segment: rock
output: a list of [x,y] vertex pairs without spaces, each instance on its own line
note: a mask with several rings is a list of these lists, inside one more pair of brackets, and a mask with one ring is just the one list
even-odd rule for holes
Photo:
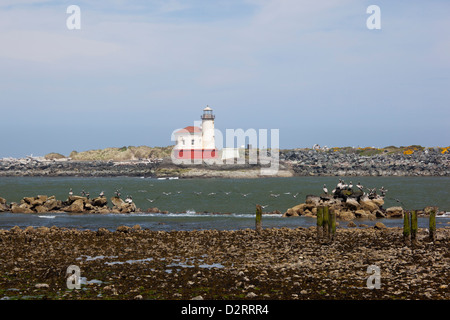
[[50,199],[50,198],[45,202],[44,206],[49,210],[47,211],[59,210],[62,206],[62,202],[55,199]]
[[382,207],[384,204],[384,199],[380,197],[381,198],[377,198],[370,200],[374,203],[379,207]]
[[382,223],[380,222],[377,222],[374,227],[376,229],[380,230],[388,228]]
[[49,288],[49,285],[45,283],[39,283],[35,285],[35,288],[40,289],[45,288]]
[[358,226],[352,221],[350,221],[347,225],[347,227],[352,228]]
[[199,296],[193,297],[192,300],[204,300],[202,296],[200,294]]
[[36,213],[47,213],[49,211],[48,208],[42,205],[38,205],[40,206],[36,206],[34,209]]
[[76,199],[71,205],[65,209],[65,211],[75,213],[83,213],[84,211],[84,203],[85,203],[83,199]]
[[404,214],[403,208],[398,206],[394,206],[396,207],[391,207],[387,209],[386,210],[386,217],[392,218],[397,217],[403,217],[403,212]]
[[305,203],[307,204],[311,204],[317,207],[320,203],[320,199],[321,200],[319,196],[311,195],[307,195]]
[[378,205],[372,200],[362,200],[360,204],[362,209],[367,210],[369,210],[371,212],[375,211],[379,209]]
[[246,296],[246,298],[253,298],[258,297],[256,296],[258,295],[253,292],[249,292]]
[[108,229],[104,228],[99,228],[96,234],[98,236],[103,236],[107,234],[109,234],[110,231]]
[[365,213],[367,212],[363,210],[356,210],[354,213],[356,218],[368,219],[369,215],[370,214]]
[[10,211],[13,213],[34,213],[34,211],[30,209],[26,203],[19,205],[17,203],[13,203],[12,202]]
[[345,202],[345,205],[348,209],[353,210],[358,210],[361,206],[356,199],[351,198],[347,198]]
[[102,207],[106,206],[108,202],[106,198],[104,197],[97,197],[92,200],[92,205],[98,207]]
[[296,211],[295,212],[293,208],[289,208],[283,215],[282,217],[288,217],[299,216],[299,215]]
[[355,216],[353,212],[349,211],[338,211],[336,214],[337,217],[342,220],[347,221],[355,219]]
[[387,216],[379,209],[374,212],[374,213],[377,219],[378,218],[384,218]]
[[117,227],[116,231],[119,232],[126,233],[130,233],[132,230],[133,229],[127,226],[120,226],[118,227]]

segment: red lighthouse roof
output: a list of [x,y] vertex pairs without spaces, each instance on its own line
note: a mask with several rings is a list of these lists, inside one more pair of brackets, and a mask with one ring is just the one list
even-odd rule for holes
[[192,134],[196,133],[200,133],[202,132],[201,128],[200,128],[196,126],[189,126],[179,130],[174,134],[179,134],[188,133]]

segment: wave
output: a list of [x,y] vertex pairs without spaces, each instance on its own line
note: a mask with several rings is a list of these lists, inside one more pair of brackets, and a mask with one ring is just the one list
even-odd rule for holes
[[37,216],[40,218],[54,219],[56,216]]

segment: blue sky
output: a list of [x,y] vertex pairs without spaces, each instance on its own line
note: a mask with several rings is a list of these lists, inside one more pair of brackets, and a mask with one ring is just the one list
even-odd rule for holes
[[[280,148],[310,147],[315,143],[332,147],[405,145],[448,146],[450,139],[450,23],[448,16],[450,1],[443,1],[279,0],[204,1],[199,0],[145,1],[79,1],[1,0],[0,8],[0,157],[34,155],[58,152],[67,155],[73,150],[81,151],[109,147],[136,146],[165,146],[173,144],[170,138],[173,130],[194,124],[207,104],[215,110],[217,129],[280,129]],[[81,8],[81,30],[70,30],[66,28],[67,7],[73,3]],[[373,3],[381,8],[381,30],[368,30],[366,8]]]

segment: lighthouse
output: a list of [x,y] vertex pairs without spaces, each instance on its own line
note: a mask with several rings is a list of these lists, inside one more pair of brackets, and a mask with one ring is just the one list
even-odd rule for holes
[[175,157],[179,159],[211,159],[216,157],[215,136],[214,122],[215,116],[212,109],[208,106],[203,109],[203,113],[201,116],[201,127],[195,126],[189,126],[177,131],[174,133],[176,144],[174,148]]
[[212,112],[212,110],[208,105],[207,107],[203,109],[203,115],[201,116],[202,124],[202,134],[203,150],[208,151],[215,150],[215,144],[214,125],[214,121],[215,117]]

